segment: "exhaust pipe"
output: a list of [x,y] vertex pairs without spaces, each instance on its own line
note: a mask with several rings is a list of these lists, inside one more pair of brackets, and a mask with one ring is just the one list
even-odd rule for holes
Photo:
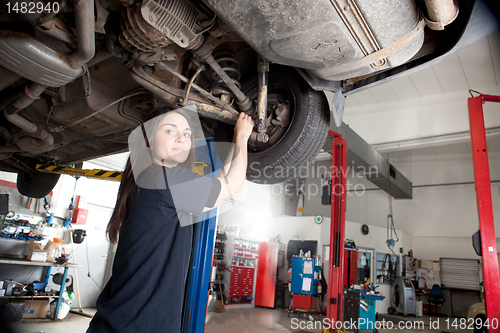
[[71,54],[66,54],[25,33],[0,30],[0,65],[9,70],[31,81],[50,87],[59,87],[70,83],[76,78],[84,73],[84,65],[94,57],[95,51],[94,14],[94,1],[84,0],[74,0],[77,40],[78,50]]
[[21,150],[31,153],[40,153],[54,149],[54,140],[51,134],[46,131],[41,127],[29,121],[17,113],[33,103],[33,101],[40,98],[39,95],[44,91],[46,87],[37,83],[33,83],[25,87],[25,94],[10,103],[4,110],[4,115],[7,120],[27,132],[32,138],[23,138],[17,141],[16,144]]
[[37,99],[47,86],[58,87],[68,84],[84,72],[83,66],[94,57],[95,52],[94,21],[94,2],[86,0],[74,0],[75,15],[78,40],[78,50],[68,56],[28,35],[4,31],[0,31],[0,52],[0,64],[12,71],[35,82],[27,86],[23,95],[11,103],[4,110],[4,115],[7,120],[27,132],[32,137],[19,139],[16,144],[21,150],[37,154],[54,149],[54,139],[51,134],[46,131],[41,127],[18,115],[19,111],[29,106]]
[[76,68],[84,65],[94,57],[95,51],[94,3],[94,1],[84,0],[74,0],[76,27],[78,47],[78,51],[71,54],[69,58],[70,63]]
[[456,18],[458,16],[459,10],[457,3],[453,0],[425,0],[425,4],[427,9],[428,18],[425,17],[426,24],[433,30],[444,30],[445,26],[453,22]]

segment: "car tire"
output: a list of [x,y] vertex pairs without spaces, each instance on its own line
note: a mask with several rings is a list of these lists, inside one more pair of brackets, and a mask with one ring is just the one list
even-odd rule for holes
[[25,196],[33,198],[42,198],[49,194],[58,182],[60,175],[58,174],[44,173],[36,172],[35,174],[31,174],[22,171],[18,173],[17,180],[17,188],[20,193]]
[[[271,143],[254,146],[249,141],[248,157],[247,180],[262,184],[273,184],[283,182],[295,177],[305,165],[317,155],[325,143],[329,127],[329,109],[328,102],[324,93],[313,90],[294,69],[271,66],[268,82],[268,96],[273,97],[280,96],[274,99],[286,99],[290,104],[291,119],[285,133],[278,138],[270,138]],[[257,97],[257,79],[255,77],[243,83],[242,89],[250,99],[256,101]],[[272,101],[267,101],[269,106]]]

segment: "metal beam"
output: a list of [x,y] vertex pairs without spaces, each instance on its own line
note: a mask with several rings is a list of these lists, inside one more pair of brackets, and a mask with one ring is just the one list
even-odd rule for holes
[[121,181],[122,171],[112,171],[97,169],[93,169],[89,170],[52,165],[48,165],[36,164],[36,170],[40,172],[48,173],[61,174],[65,174],[74,176],[99,179],[109,180],[116,181]]
[[[400,199],[412,199],[412,193],[413,185],[407,178],[392,165],[376,150],[348,126],[344,123],[338,128],[333,122],[330,126],[330,130],[340,134],[347,141],[347,163],[348,167],[353,168],[355,172],[360,172],[371,182],[395,198]],[[323,148],[328,153],[332,154],[332,147],[327,141]]]

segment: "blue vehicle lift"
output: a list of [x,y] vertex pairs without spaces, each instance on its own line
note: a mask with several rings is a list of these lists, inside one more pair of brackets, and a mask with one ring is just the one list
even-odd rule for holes
[[[205,322],[208,303],[208,293],[210,281],[210,276],[213,259],[213,252],[216,235],[218,209],[216,208],[203,213],[199,217],[199,221],[195,226],[195,232],[192,256],[185,307],[183,333],[200,333],[204,332]],[[210,177],[217,177],[216,171],[221,169],[222,163],[216,155],[214,143],[213,139],[207,139],[206,149],[203,150],[199,149],[196,153],[197,160],[203,160],[210,166]]]

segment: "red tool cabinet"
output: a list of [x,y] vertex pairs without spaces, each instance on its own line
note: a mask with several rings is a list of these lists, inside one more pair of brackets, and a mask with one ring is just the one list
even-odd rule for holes
[[237,304],[240,303],[251,303],[252,299],[255,268],[233,266],[233,269],[231,273],[229,293],[229,303]]
[[303,295],[294,293],[292,297],[292,301],[289,310],[295,312],[306,312],[310,313],[315,312],[320,312],[319,303],[319,295]]
[[274,308],[275,304],[275,297],[277,273],[277,268],[279,245],[278,243],[270,242],[261,242],[259,249],[259,258],[257,268],[257,275],[255,299],[255,305],[260,306]]
[[357,283],[357,263],[359,256],[358,251],[351,249],[344,249],[344,286],[350,286]]

